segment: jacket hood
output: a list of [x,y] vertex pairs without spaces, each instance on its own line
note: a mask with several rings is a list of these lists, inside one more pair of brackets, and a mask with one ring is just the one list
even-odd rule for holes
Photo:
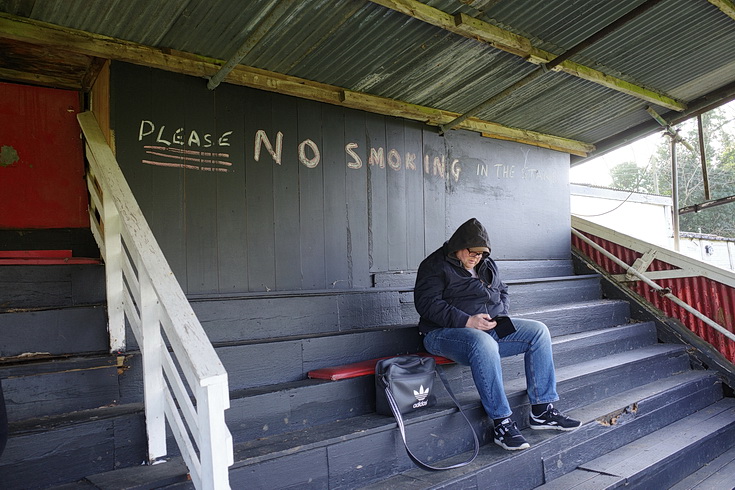
[[468,248],[485,248],[489,254],[491,247],[489,237],[487,232],[483,225],[475,218],[471,218],[459,227],[445,244],[445,251],[446,255],[453,255],[456,251]]

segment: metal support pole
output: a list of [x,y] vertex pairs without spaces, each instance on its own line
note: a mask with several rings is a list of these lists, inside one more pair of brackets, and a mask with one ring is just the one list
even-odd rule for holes
[[702,116],[700,113],[697,117],[698,127],[698,132],[700,151],[700,156],[703,178],[705,200],[708,201],[711,199],[708,176],[706,158],[703,129]]
[[672,222],[673,228],[674,250],[679,252],[679,235],[680,231],[679,222],[679,208],[678,185],[678,167],[676,157],[676,148],[677,138],[670,134],[670,143],[672,174],[672,214],[673,218]]

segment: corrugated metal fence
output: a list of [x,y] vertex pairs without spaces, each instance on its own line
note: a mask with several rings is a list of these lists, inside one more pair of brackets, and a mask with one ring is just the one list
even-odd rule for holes
[[616,257],[631,266],[646,253],[652,253],[656,257],[647,268],[639,270],[662,287],[664,291],[657,290],[643,281],[622,277],[629,271],[576,235],[572,234],[572,245],[610,274],[622,280],[622,284],[645,299],[668,316],[677,319],[693,332],[716,348],[731,362],[735,363],[735,342],[690,312],[673,302],[662,294],[668,291],[730,332],[735,332],[735,275],[729,272],[678,254],[595,225],[575,217],[572,222],[574,228]]

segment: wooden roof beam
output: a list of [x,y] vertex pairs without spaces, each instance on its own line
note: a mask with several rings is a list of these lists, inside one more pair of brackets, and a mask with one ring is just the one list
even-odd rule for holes
[[709,2],[720,9],[724,13],[732,19],[735,20],[735,3],[731,0],[709,0]]
[[[207,79],[217,72],[225,61],[173,50],[155,48],[96,34],[0,13],[0,38],[4,38],[79,53],[98,58],[121,61]],[[458,114],[405,102],[347,90],[342,88],[238,64],[225,78],[225,82],[380,114],[405,118],[419,121],[436,126],[452,121]],[[474,118],[469,118],[457,127],[483,134],[488,137],[513,141],[584,156],[595,149],[593,145],[556,136],[508,127],[495,123]]]
[[[462,13],[452,15],[430,6],[416,0],[371,0],[372,2],[465,37],[485,42],[496,48],[519,56],[532,63],[539,65],[547,63],[557,57],[555,54],[533,47],[529,39]],[[684,103],[664,94],[635,84],[572,61],[566,60],[553,69],[557,71],[561,71],[582,79],[587,80],[605,87],[672,110],[681,111],[687,109]],[[730,1],[728,0],[711,0],[714,1]]]

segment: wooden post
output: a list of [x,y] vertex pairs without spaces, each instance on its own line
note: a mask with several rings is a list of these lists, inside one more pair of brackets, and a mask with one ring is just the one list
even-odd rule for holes
[[104,256],[106,276],[107,309],[108,317],[108,330],[110,341],[110,352],[114,353],[124,351],[126,346],[124,308],[123,303],[124,299],[122,263],[123,257],[120,216],[116,206],[107,189],[103,189],[102,202],[102,220],[104,247]]
[[162,351],[165,347],[161,333],[158,298],[146,270],[142,268],[141,260],[136,260],[136,266],[138,273],[140,295],[138,302],[140,313],[142,339],[140,339],[144,379],[144,394],[146,427],[148,439],[148,460],[151,464],[157,459],[166,455],[165,406],[165,381],[163,376],[162,359]]
[[229,482],[228,467],[233,464],[232,437],[225,423],[224,412],[229,406],[229,396],[227,379],[225,374],[223,382],[198,387],[197,402],[198,422],[200,433],[201,488],[207,490],[230,489]]
[[672,172],[672,202],[673,206],[672,213],[673,236],[674,250],[679,252],[680,244],[679,209],[678,178],[678,168],[676,156],[676,146],[677,140],[675,136],[670,136],[670,145]]

